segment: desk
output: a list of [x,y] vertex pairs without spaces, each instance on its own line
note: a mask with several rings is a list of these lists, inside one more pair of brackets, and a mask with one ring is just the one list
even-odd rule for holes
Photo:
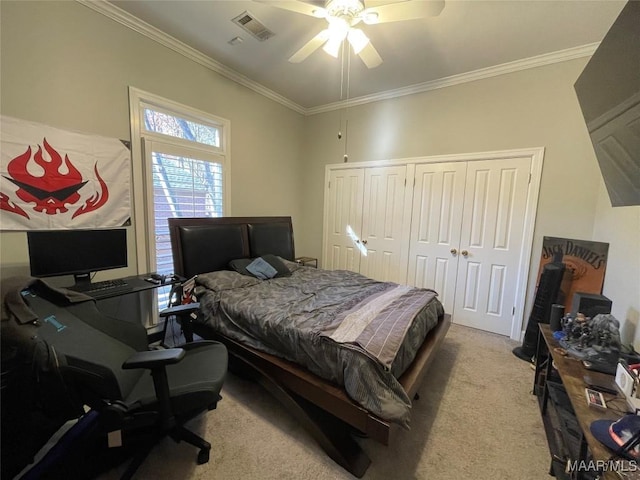
[[165,286],[169,286],[182,282],[180,278],[173,276],[160,283],[152,283],[143,279],[150,277],[148,273],[141,275],[136,275],[122,278],[116,280],[123,280],[130,288],[126,290],[109,289],[93,292],[82,292],[98,300],[102,300],[130,294],[136,294],[145,291]]
[[[588,373],[592,378],[605,380],[611,377],[604,374],[586,370],[581,362],[569,356],[564,356],[557,350],[560,346],[547,324],[540,324],[538,344],[536,355],[536,367],[534,385],[534,393],[538,397],[540,409],[552,459],[550,469],[556,477],[581,480],[595,478],[594,471],[587,468],[567,473],[566,469],[569,462],[586,462],[582,465],[589,465],[589,460],[605,462],[611,458],[612,452],[595,438],[590,431],[590,424],[596,419],[619,419],[629,407],[621,394],[616,397],[610,394],[604,394],[608,409],[600,409],[588,406],[586,401],[584,375]],[[631,472],[609,471],[605,472],[604,479],[640,479],[640,466],[629,465],[626,461],[623,465]],[[554,391],[558,391],[564,387],[574,413],[574,418],[567,418],[567,412],[558,408],[554,401]],[[574,431],[565,422],[575,422],[577,433],[575,449],[570,444],[573,439],[569,432]]]
[[163,338],[165,326],[156,323],[157,317],[158,304],[152,301],[156,297],[142,295],[143,292],[150,292],[154,289],[166,286],[170,286],[181,283],[185,279],[175,276],[171,277],[161,283],[152,283],[145,280],[150,274],[145,274],[125,277],[117,280],[124,280],[130,288],[125,291],[116,289],[112,290],[105,290],[86,294],[94,298],[100,311],[105,314],[113,317],[134,322],[140,322],[147,328],[150,344]]

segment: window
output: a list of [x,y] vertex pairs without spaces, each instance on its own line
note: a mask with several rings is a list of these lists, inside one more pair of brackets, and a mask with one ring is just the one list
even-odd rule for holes
[[162,108],[142,103],[142,118],[144,131],[148,134],[158,134],[187,140],[193,142],[213,147],[220,148],[220,127],[212,123],[208,125],[184,118],[180,114],[172,113],[165,111]]
[[[155,271],[162,274],[174,273],[167,218],[174,217],[222,217],[228,208],[228,176],[227,140],[229,132],[229,122],[214,116],[131,88],[130,96],[132,111],[132,138],[139,138],[140,149],[137,156],[134,141],[133,158],[139,158],[142,165],[138,172],[141,181],[136,182],[136,167],[134,159],[134,183],[143,185],[144,197],[139,208],[136,200],[136,229],[138,268],[140,272]],[[158,307],[165,308],[168,300],[168,291],[160,289],[158,293]]]
[[173,273],[172,257],[167,218],[184,217],[223,217],[223,198],[222,163],[188,157],[186,153],[180,156],[164,153],[161,143],[151,142],[147,144],[152,146],[151,159],[154,231],[155,231],[155,271],[162,274]]

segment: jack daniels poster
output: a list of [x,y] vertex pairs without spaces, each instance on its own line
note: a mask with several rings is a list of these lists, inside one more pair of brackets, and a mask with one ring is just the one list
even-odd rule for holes
[[552,237],[544,236],[541,257],[538,274],[538,284],[544,266],[553,261],[556,256],[565,264],[568,271],[570,283],[566,292],[564,303],[567,311],[571,308],[572,297],[575,292],[581,292],[601,295],[604,282],[609,243]]

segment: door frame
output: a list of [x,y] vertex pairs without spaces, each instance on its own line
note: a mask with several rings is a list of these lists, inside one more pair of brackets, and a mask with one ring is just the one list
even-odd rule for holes
[[[424,163],[457,162],[466,162],[482,160],[500,160],[516,158],[527,158],[531,161],[529,185],[526,204],[523,237],[520,253],[520,262],[521,268],[518,273],[516,289],[514,311],[510,333],[510,338],[517,341],[521,340],[525,314],[525,308],[533,242],[545,147],[534,147],[529,148],[484,152],[452,154],[349,163],[329,164],[325,165],[324,202],[323,207],[323,253],[328,240],[327,235],[328,207],[329,197],[328,192],[330,172],[334,170],[399,165],[407,165],[407,182],[413,182],[415,178],[415,164]],[[323,255],[322,263],[324,269],[326,260]]]

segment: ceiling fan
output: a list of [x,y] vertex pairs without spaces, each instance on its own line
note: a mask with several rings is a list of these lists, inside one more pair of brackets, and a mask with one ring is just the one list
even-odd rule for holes
[[321,2],[315,1],[280,1],[256,0],[268,5],[319,18],[325,19],[329,26],[321,31],[289,58],[289,62],[298,63],[304,60],[316,50],[322,46],[324,51],[337,58],[342,43],[346,39],[368,68],[374,68],[382,63],[382,59],[362,29],[355,27],[361,23],[369,25],[409,20],[439,15],[444,7],[445,0],[439,0],[367,1],[367,5],[376,4],[366,8],[364,0],[329,0]]

